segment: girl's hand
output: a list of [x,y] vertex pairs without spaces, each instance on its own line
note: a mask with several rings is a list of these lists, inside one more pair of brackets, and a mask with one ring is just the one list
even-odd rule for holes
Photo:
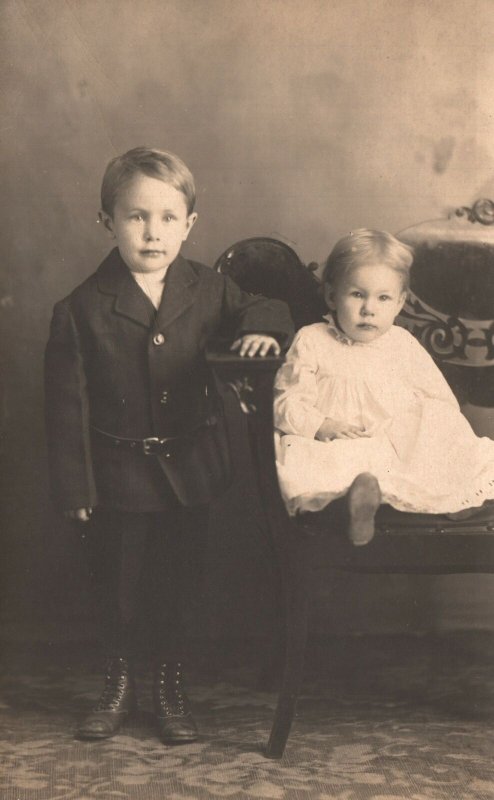
[[64,511],[64,515],[66,519],[83,523],[87,523],[90,519],[93,510],[91,507],[81,508],[73,510]]
[[280,354],[281,350],[280,346],[276,339],[270,336],[259,334],[246,334],[235,341],[231,346],[232,351],[238,350],[241,357],[245,356],[252,357],[258,355],[262,357],[266,356],[271,349],[275,356]]
[[315,438],[320,441],[326,442],[336,439],[354,439],[373,436],[371,432],[363,427],[361,427],[329,418],[326,418],[316,433]]

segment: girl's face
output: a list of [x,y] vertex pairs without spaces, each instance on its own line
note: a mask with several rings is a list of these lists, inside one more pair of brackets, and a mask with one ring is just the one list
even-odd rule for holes
[[362,265],[348,272],[334,289],[328,287],[327,301],[330,308],[336,312],[337,322],[344,333],[356,342],[367,343],[373,341],[388,331],[404,305],[406,293],[403,289],[401,274],[390,267],[378,263]]

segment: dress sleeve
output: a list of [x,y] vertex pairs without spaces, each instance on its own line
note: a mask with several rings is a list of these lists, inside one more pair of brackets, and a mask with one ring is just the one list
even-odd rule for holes
[[275,382],[274,418],[276,427],[284,433],[298,435],[313,439],[317,431],[325,419],[324,415],[317,407],[318,392],[317,385],[317,376],[318,368],[316,356],[307,328],[302,328],[297,334],[287,354],[286,360],[278,372]]
[[459,405],[457,400],[448,383],[430,355],[412,334],[408,334],[407,339],[410,357],[410,373],[414,391],[418,398],[425,398],[443,401],[449,405],[459,409]]

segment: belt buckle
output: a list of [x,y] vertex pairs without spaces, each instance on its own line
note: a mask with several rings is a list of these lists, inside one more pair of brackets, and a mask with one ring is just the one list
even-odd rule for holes
[[158,455],[160,452],[160,448],[164,441],[156,437],[148,437],[143,440],[143,451],[145,455]]

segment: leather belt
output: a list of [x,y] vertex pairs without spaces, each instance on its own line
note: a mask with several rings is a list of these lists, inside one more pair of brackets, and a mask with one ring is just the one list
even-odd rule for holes
[[138,439],[115,436],[92,426],[93,433],[101,440],[112,447],[124,449],[132,449],[147,455],[162,455],[168,458],[170,457],[169,445],[171,441],[175,441],[180,437],[169,437],[165,438],[153,437],[149,437],[142,439]]
[[149,437],[142,439],[129,438],[117,436],[104,431],[92,425],[91,430],[97,437],[108,445],[117,448],[137,450],[145,455],[160,455],[169,458],[171,457],[170,446],[175,442],[186,439],[201,428],[214,425],[218,422],[216,417],[211,417],[186,435],[182,436],[166,437],[162,438],[156,437]]

